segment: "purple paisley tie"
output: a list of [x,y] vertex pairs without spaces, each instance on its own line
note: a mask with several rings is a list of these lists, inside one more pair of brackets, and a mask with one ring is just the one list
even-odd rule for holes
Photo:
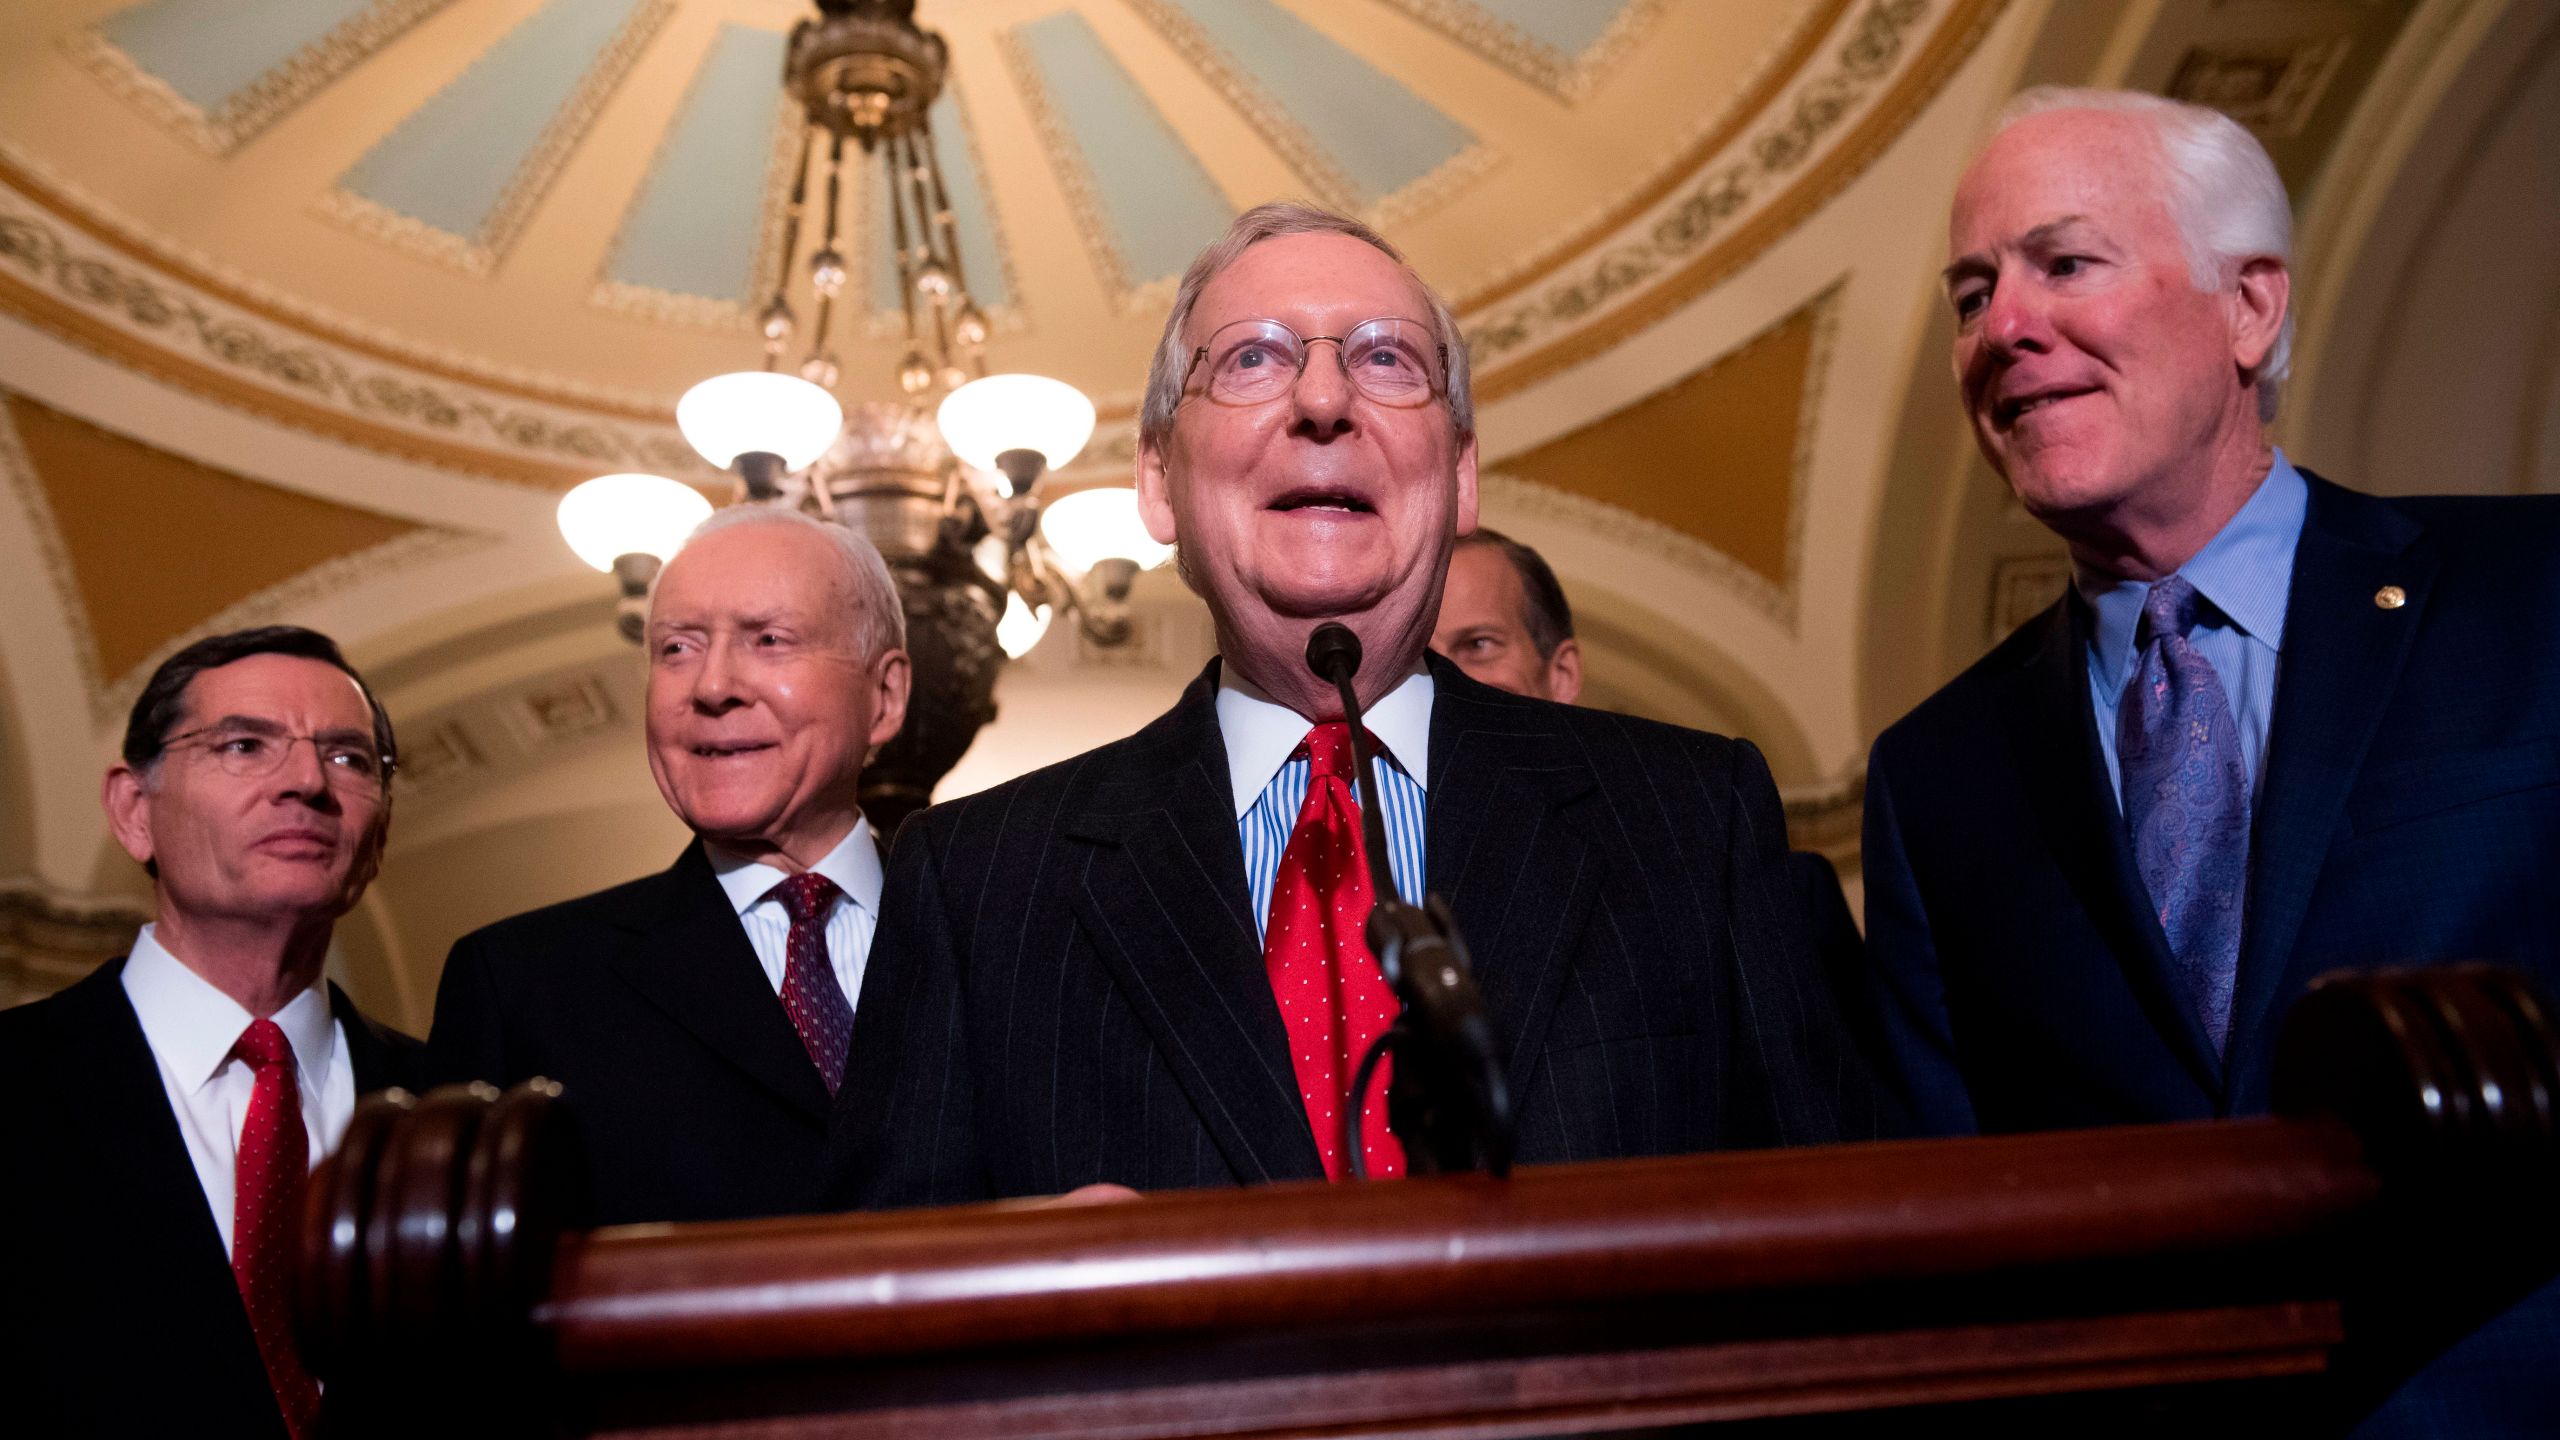
[[830,879],[814,871],[803,871],[774,886],[767,894],[778,899],[790,916],[785,977],[779,993],[786,1012],[831,1096],[838,1092],[848,1060],[853,1011],[834,972],[826,941],[826,917],[841,891]]
[[2119,758],[2124,806],[2136,861],[2191,1002],[2218,1053],[2226,1049],[2241,934],[2250,832],[2250,794],[2233,710],[2213,666],[2189,641],[2200,603],[2192,583],[2175,574],[2153,585],[2145,597],[2137,641],[2137,668],[2119,709]]

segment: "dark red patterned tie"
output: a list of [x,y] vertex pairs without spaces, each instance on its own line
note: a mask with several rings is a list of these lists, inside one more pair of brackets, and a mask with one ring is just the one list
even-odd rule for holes
[[835,975],[827,947],[825,931],[827,917],[841,890],[823,874],[805,870],[768,891],[791,915],[785,976],[780,993],[786,1011],[832,1097],[840,1088],[849,1053],[853,1011]]
[[270,1019],[253,1020],[237,1041],[231,1055],[251,1067],[255,1075],[251,1101],[236,1152],[232,1266],[256,1342],[289,1433],[298,1438],[309,1433],[317,1414],[320,1391],[300,1360],[292,1328],[290,1252],[308,1166],[308,1140],[302,1116],[294,1054],[281,1029]]
[[[1374,899],[1352,780],[1355,764],[1347,725],[1338,721],[1314,726],[1299,751],[1310,759],[1309,786],[1277,870],[1265,935],[1265,964],[1286,1029],[1304,1106],[1329,1179],[1341,1180],[1348,1169],[1341,1151],[1341,1114],[1349,1103],[1348,1090],[1366,1050],[1393,1023],[1398,1007],[1362,934]],[[1365,1171],[1373,1179],[1403,1174],[1404,1151],[1387,1124],[1384,1099],[1393,1064],[1386,1060],[1376,1072],[1360,1121]]]

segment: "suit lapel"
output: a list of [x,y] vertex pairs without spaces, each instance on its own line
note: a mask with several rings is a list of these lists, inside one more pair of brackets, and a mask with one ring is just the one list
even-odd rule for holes
[[826,1125],[832,1105],[816,1069],[790,1023],[700,845],[697,841],[646,891],[646,899],[620,918],[633,942],[617,948],[610,965],[621,979],[714,1053],[819,1126]]
[[1603,857],[1578,828],[1575,811],[1598,785],[1588,763],[1541,705],[1481,686],[1435,655],[1429,659],[1434,682],[1426,854],[1428,889],[1448,902],[1497,1032],[1511,1037],[1506,1063],[1515,1095],[1532,1082],[1530,1071],[1605,875]]
[[1999,709],[2010,725],[2026,788],[2050,851],[2102,935],[2152,1023],[2208,1095],[2222,1093],[2222,1066],[2182,987],[2130,845],[2098,742],[2087,674],[2088,621],[2078,601],[2068,595],[2046,614],[2044,641],[2023,666],[2006,677],[2013,694]]
[[[2421,542],[2422,528],[2394,509],[2306,474],[2311,493],[2294,566],[2261,791],[2265,802],[2253,830],[2249,888],[2231,1031],[2234,1074],[2252,1073],[2242,1059],[2262,1045],[2271,1007],[2300,963],[2291,952],[2333,832],[2424,614],[2442,557]],[[2406,599],[2398,608],[2382,609],[2374,597],[2385,584],[2400,587]]]
[[1323,1178],[1248,904],[1224,745],[1216,721],[1217,666],[1214,661],[1170,713],[1119,755],[1064,818],[1067,837],[1089,848],[1075,905],[1084,927],[1235,1174],[1246,1181]]
[[396,1086],[415,1088],[423,1085],[422,1051],[415,1042],[389,1031],[361,1013],[341,988],[331,981],[328,986],[329,1006],[346,1040],[356,1092],[361,1095]]

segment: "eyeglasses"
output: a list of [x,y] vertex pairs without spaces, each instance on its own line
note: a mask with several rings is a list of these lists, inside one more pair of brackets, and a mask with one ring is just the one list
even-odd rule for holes
[[396,765],[395,758],[378,753],[370,743],[342,738],[292,734],[276,729],[251,728],[234,723],[201,728],[168,738],[163,751],[200,745],[223,773],[239,779],[263,778],[280,770],[298,742],[310,741],[330,784],[349,791],[385,788]]
[[1285,324],[1269,319],[1241,320],[1222,327],[1195,351],[1182,381],[1186,392],[1192,373],[1207,365],[1206,395],[1215,402],[1253,406],[1277,398],[1295,385],[1316,342],[1333,343],[1350,384],[1369,400],[1388,406],[1417,407],[1439,396],[1447,366],[1447,348],[1420,322],[1383,316],[1363,322],[1341,336],[1302,337]]

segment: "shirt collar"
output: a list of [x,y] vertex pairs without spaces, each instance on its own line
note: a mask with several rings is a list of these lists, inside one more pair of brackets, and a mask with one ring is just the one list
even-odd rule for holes
[[[851,903],[878,918],[884,879],[877,844],[867,816],[860,816],[847,836],[812,868],[835,883]],[[788,877],[790,873],[778,867],[732,854],[705,840],[704,850],[720,886],[741,917]]]
[[[2308,484],[2278,448],[2268,473],[2250,499],[2202,549],[2177,571],[2235,628],[2280,653],[2294,557],[2307,506]],[[2147,582],[2109,577],[2075,564],[2074,587],[2093,612],[2092,653],[2099,681],[2110,693],[2120,689],[2131,669]]]
[[[1235,812],[1239,818],[1249,811],[1307,735],[1313,722],[1271,699],[1228,666],[1222,666],[1217,715],[1229,762]],[[1384,748],[1382,758],[1403,771],[1427,792],[1430,718],[1435,689],[1427,670],[1418,670],[1366,711],[1365,726]]]
[[[231,1051],[254,1018],[237,1001],[185,964],[157,941],[155,923],[140,929],[120,979],[155,1057],[193,1091],[210,1082],[230,1057]],[[318,1086],[335,1059],[335,1027],[323,981],[314,983],[271,1017],[288,1040],[305,1087]]]

